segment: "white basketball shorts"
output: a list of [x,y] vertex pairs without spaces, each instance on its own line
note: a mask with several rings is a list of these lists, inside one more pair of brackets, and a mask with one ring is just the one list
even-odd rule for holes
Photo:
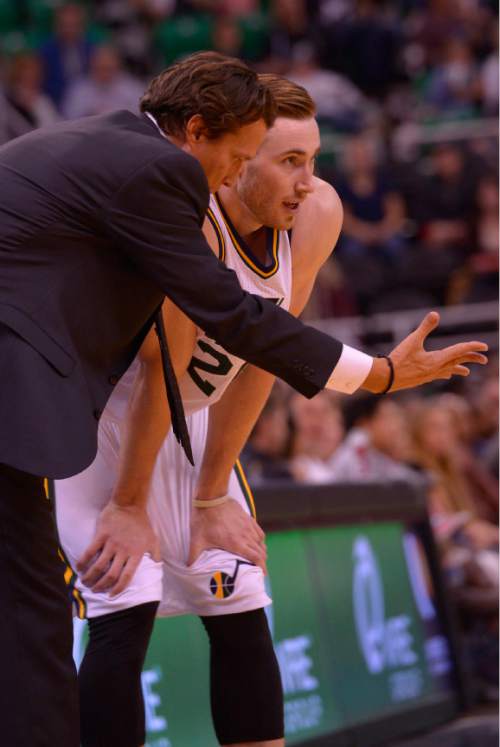
[[[106,592],[96,593],[84,586],[74,571],[76,562],[93,539],[99,513],[108,501],[116,478],[120,437],[120,423],[105,413],[100,421],[98,437],[98,453],[92,465],[76,476],[55,483],[56,514],[61,547],[69,565],[67,579],[71,587],[79,616],[93,617],[152,601],[160,601],[158,614],[162,616],[189,614],[207,616],[248,611],[269,605],[271,601],[265,590],[265,579],[261,569],[230,553],[217,549],[204,551],[190,567],[186,565],[189,550],[191,505],[203,454],[208,422],[208,410],[204,409],[187,417],[196,467],[191,467],[172,433],[168,436],[161,449],[154,471],[148,503],[148,512],[161,546],[161,562],[156,562],[148,555],[144,556],[129,586],[119,595],[112,597]],[[252,498],[240,466],[236,465],[231,477],[229,492],[247,511],[251,513]]]

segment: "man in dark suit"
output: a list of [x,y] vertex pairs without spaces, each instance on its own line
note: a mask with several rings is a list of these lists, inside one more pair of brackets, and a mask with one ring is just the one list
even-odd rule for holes
[[[0,642],[3,650],[0,671],[0,710],[2,742],[12,747],[77,747],[79,741],[76,682],[71,655],[71,622],[53,524],[52,508],[43,491],[43,477],[65,477],[82,470],[94,458],[98,418],[116,382],[128,367],[150,327],[165,294],[212,337],[231,352],[278,375],[309,397],[328,384],[349,392],[361,386],[381,392],[389,382],[390,361],[375,360],[303,325],[269,302],[243,293],[233,274],[217,262],[200,231],[210,190],[235,177],[242,163],[253,156],[274,116],[272,99],[255,74],[239,62],[206,52],[179,63],[155,78],[142,101],[143,118],[124,112],[81,120],[22,137],[0,149],[0,425]],[[397,389],[466,370],[461,363],[481,360],[478,344],[471,343],[436,357],[413,347],[394,361]],[[183,439],[182,420],[170,375],[170,400]]]

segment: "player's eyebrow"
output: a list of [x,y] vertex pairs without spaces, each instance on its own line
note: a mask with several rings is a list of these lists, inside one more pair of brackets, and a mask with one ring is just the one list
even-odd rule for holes
[[[279,156],[280,158],[286,156],[295,155],[306,156],[308,155],[306,151],[302,149],[296,148],[294,148],[280,153]],[[316,157],[320,152],[320,147],[318,147],[314,153],[312,157]]]

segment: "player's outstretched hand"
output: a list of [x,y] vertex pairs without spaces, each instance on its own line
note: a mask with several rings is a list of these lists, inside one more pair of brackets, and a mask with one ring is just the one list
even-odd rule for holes
[[120,506],[111,501],[100,514],[97,524],[94,539],[77,563],[77,568],[83,583],[95,592],[108,591],[111,596],[115,596],[124,590],[131,581],[144,554],[149,553],[155,561],[160,559],[158,540],[151,526],[146,510],[136,506]]
[[220,505],[208,508],[193,508],[191,523],[191,540],[188,565],[192,565],[202,552],[207,549],[219,548],[240,556],[261,567],[263,571],[267,573],[266,563],[267,553],[264,541],[265,537],[264,533],[255,520],[247,514],[240,504],[233,498]]
[[[410,334],[391,351],[390,355],[394,368],[394,381],[390,391],[412,388],[439,379],[449,379],[453,376],[468,376],[470,372],[468,364],[474,363],[484,365],[489,361],[483,353],[488,350],[488,346],[483,342],[475,341],[460,343],[436,351],[425,351],[424,346],[427,337],[438,326],[440,317],[438,313],[433,311],[428,313],[415,331]],[[388,380],[387,362],[382,360],[376,360],[371,373],[365,382],[364,387],[375,393],[383,390]],[[382,369],[380,363],[386,367],[380,379]]]

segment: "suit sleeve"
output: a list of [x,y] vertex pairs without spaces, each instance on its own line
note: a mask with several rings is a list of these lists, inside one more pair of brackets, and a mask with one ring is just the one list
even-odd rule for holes
[[204,331],[230,352],[278,376],[306,396],[311,397],[325,386],[342,353],[342,344],[333,338],[305,325],[269,301],[243,291],[234,272],[226,268],[211,251],[201,231],[201,226],[208,203],[208,187],[199,163],[185,154],[180,153],[155,160],[136,172],[116,193],[105,211],[106,226],[116,246]]

